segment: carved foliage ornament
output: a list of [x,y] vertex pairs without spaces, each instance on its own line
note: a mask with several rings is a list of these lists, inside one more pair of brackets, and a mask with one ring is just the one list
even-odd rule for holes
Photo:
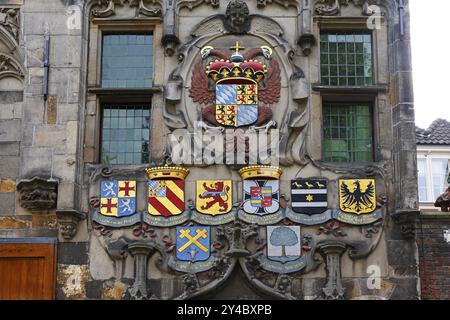
[[[111,16],[116,15],[116,6],[123,6],[127,4],[131,7],[136,8],[135,18],[143,17],[160,17],[162,14],[162,9],[159,7],[153,7],[156,1],[150,0],[99,0],[91,7],[91,18],[106,18]],[[152,6],[148,7],[151,2]]]
[[44,179],[39,177],[35,177],[30,180],[21,180],[17,185],[17,189],[20,195],[19,198],[20,205],[24,208],[29,210],[34,211],[50,210],[56,208],[57,196],[58,185],[58,181],[49,179]]
[[319,0],[315,8],[315,12],[320,15],[329,16],[340,14],[342,5],[348,6],[351,1],[355,6],[362,6],[362,14],[367,15],[371,15],[375,12],[370,8],[371,3],[377,3],[380,1],[374,0]]

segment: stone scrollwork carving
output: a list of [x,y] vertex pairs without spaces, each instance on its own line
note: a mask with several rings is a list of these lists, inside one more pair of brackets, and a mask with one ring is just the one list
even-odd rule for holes
[[316,5],[315,11],[318,15],[329,16],[340,14],[342,5],[347,6],[351,3],[356,6],[362,6],[362,15],[371,15],[376,13],[370,6],[370,2],[374,2],[378,3],[380,1],[360,0],[319,0]]
[[22,207],[31,211],[43,211],[50,210],[56,208],[58,187],[58,181],[53,179],[44,179],[39,177],[35,177],[29,180],[21,180],[17,185],[17,190],[19,193],[19,202]]
[[112,16],[116,14],[116,5],[123,6],[127,3],[131,7],[135,7],[136,9],[135,17],[140,17],[141,15],[145,17],[160,17],[162,14],[162,10],[160,7],[152,8],[154,7],[149,8],[148,6],[150,3],[154,4],[158,1],[146,0],[98,0],[96,4],[91,7],[91,18],[106,18]]

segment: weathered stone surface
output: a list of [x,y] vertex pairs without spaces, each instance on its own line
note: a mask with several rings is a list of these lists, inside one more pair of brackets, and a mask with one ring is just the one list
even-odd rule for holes
[[13,193],[15,192],[16,184],[15,180],[9,179],[4,179],[0,180],[0,193]]
[[88,242],[66,242],[64,243],[58,243],[58,262],[62,264],[81,265],[85,265],[89,263],[88,250]]
[[89,273],[87,265],[58,264],[57,275],[57,280],[59,291],[59,298],[64,299],[86,299],[86,283],[89,278]]
[[16,156],[0,156],[0,163],[2,164],[0,167],[0,177],[5,178],[17,178],[19,174],[20,157]]
[[[26,229],[30,228],[32,224],[31,219],[26,219],[26,217],[17,218],[13,217],[0,217],[0,229]],[[28,217],[31,218],[31,216]]]
[[0,192],[0,204],[1,202],[0,211],[0,216],[10,216],[14,215],[15,203],[16,196],[14,192]]
[[0,120],[0,142],[11,142],[20,141],[21,120],[15,119],[13,120]]
[[36,174],[44,176],[51,176],[52,150],[51,148],[39,147],[27,147],[22,149],[21,166],[20,165],[21,172],[21,176],[29,178]]
[[0,91],[0,100],[2,104],[11,104],[17,102],[22,102],[23,100],[23,92],[21,91]]

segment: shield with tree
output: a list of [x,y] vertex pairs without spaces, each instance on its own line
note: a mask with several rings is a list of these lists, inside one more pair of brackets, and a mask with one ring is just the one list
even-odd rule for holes
[[276,255],[282,260],[289,260],[289,258],[296,258],[300,255],[286,255],[286,247],[292,247],[297,245],[299,250],[298,251],[300,254],[300,248],[299,229],[297,233],[296,230],[298,227],[291,227],[281,226],[279,227],[269,227],[268,232],[269,230],[269,245],[276,247],[281,247],[281,255]]

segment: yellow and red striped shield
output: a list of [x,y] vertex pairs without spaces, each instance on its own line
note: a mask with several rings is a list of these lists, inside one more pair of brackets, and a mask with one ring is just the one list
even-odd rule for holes
[[184,190],[185,181],[181,179],[174,179],[172,180],[150,180],[148,183],[148,211],[150,215],[168,217],[181,214],[185,211]]

